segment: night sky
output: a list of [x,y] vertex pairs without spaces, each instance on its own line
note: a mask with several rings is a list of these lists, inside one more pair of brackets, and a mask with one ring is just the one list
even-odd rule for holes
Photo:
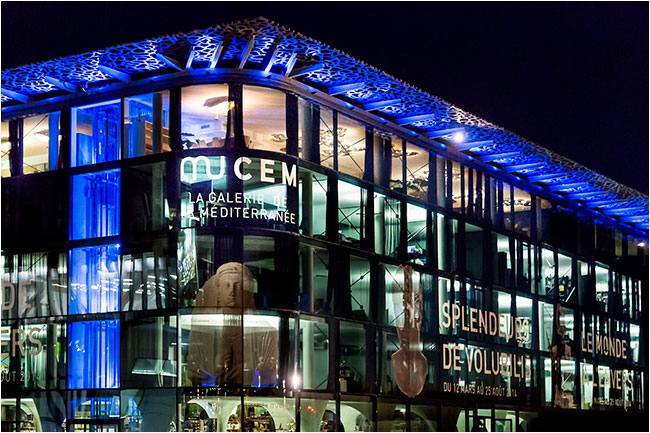
[[175,3],[164,2],[130,3],[71,2],[65,3],[1,2],[1,53],[2,69],[163,35],[200,29],[235,20],[263,16],[343,51],[477,115],[647,194],[648,190],[648,92],[648,3],[397,3],[375,2],[353,3],[229,3],[225,2]]

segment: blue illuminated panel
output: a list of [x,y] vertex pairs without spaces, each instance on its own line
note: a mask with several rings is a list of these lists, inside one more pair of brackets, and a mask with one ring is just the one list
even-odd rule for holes
[[70,251],[70,276],[69,299],[69,314],[81,314],[110,312],[119,310],[119,291],[120,283],[119,268],[120,248],[119,244],[77,248]]
[[71,185],[71,213],[70,236],[71,240],[118,235],[119,231],[120,205],[120,169],[111,170],[72,176]]
[[80,322],[72,322],[68,328],[69,347],[68,354],[68,388],[73,389],[98,388],[118,388],[120,384],[120,325],[119,320],[108,320],[106,321]]
[[120,107],[120,100],[115,100],[102,103],[72,109],[72,132],[73,136],[71,154],[71,163],[72,167],[100,163],[120,159],[121,128]]

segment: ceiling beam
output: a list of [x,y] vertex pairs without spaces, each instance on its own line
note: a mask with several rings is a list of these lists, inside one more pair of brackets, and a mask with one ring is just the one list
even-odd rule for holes
[[484,162],[491,162],[502,158],[506,158],[519,156],[522,154],[519,152],[516,151],[512,152],[506,152],[490,154],[484,154],[476,155]]
[[117,70],[117,69],[106,66],[100,64],[98,67],[99,70],[106,75],[123,82],[130,82],[132,78],[130,74]]
[[324,64],[321,62],[300,68],[299,68],[292,72],[294,66],[296,61],[296,53],[293,53],[285,69],[286,72],[282,74],[286,76],[290,75],[293,79],[294,78],[314,72],[320,70],[324,68]]
[[549,173],[545,174],[528,176],[527,180],[531,182],[539,182],[545,180],[550,180],[562,177],[566,175],[568,173],[563,172],[561,173]]
[[363,109],[367,111],[377,110],[381,108],[383,108],[400,103],[402,99],[390,99],[388,100],[384,100],[367,103],[363,105]]
[[225,40],[221,41],[218,41],[209,62],[208,68],[211,69],[215,69],[221,57],[225,47],[225,46],[229,43]]
[[567,191],[571,190],[575,188],[579,188],[584,187],[591,186],[592,184],[588,182],[573,182],[575,183],[555,184],[547,184],[547,185],[550,190],[560,192]]
[[71,93],[75,93],[80,91],[80,87],[75,84],[66,82],[53,77],[45,76],[44,75],[43,80],[49,84],[62,90],[67,91]]
[[544,163],[542,162],[537,162],[533,163],[529,163],[519,164],[504,166],[505,171],[509,172],[514,172],[525,169],[531,169],[540,167],[544,165]]
[[263,71],[268,73],[271,69],[276,58],[277,58],[278,50],[279,45],[282,40],[282,36],[277,36],[271,46],[266,53],[261,65]]
[[454,146],[457,150],[461,151],[468,150],[474,147],[483,146],[494,145],[495,143],[491,140],[484,140],[482,141],[469,142],[461,143],[455,143]]
[[423,121],[432,119],[438,116],[437,115],[436,113],[429,113],[427,114],[418,115],[402,117],[395,120],[396,123],[401,126],[406,125],[417,122],[418,121]]
[[639,212],[648,211],[648,207],[646,206],[634,206],[636,207],[632,207],[610,208],[604,209],[601,211],[605,214],[611,215],[615,215],[619,213],[634,212]]
[[244,51],[241,56],[239,66],[238,64],[238,69],[243,69],[249,57],[254,45],[255,40],[255,36],[252,36],[250,40],[248,42]]
[[327,89],[328,95],[336,95],[350,91],[356,90],[361,88],[365,86],[365,83],[361,82],[357,82],[355,83],[351,83],[332,86]]
[[25,103],[32,101],[31,97],[15,91],[7,89],[4,87],[1,88],[1,93],[10,98],[20,102]]
[[184,69],[183,65],[176,59],[172,58],[161,53],[156,53],[155,56],[157,60],[166,65],[173,68],[178,70],[181,71]]
[[195,46],[193,45],[190,50],[189,52],[186,60],[184,69],[192,69],[192,65],[195,55]]
[[466,128],[460,127],[455,128],[442,129],[438,130],[428,131],[425,134],[430,138],[437,138],[441,137],[458,132],[464,132]]

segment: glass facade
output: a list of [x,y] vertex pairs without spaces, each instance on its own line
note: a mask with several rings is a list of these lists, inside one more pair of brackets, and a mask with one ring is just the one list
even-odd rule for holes
[[[528,431],[541,411],[643,411],[647,403],[647,249],[630,235],[574,218],[579,231],[566,229],[563,209],[488,170],[432,152],[410,137],[388,132],[300,93],[234,82],[190,85],[135,94],[38,116],[11,119],[35,130],[33,143],[25,141],[21,175],[11,175],[8,149],[2,148],[3,196],[40,201],[38,185],[21,179],[44,179],[64,204],[57,215],[44,208],[46,236],[29,236],[30,226],[18,224],[16,237],[2,237],[3,284],[2,329],[3,428],[30,430],[219,431],[426,431],[447,430]],[[18,220],[39,207],[16,208]],[[3,226],[14,222],[3,212]]]

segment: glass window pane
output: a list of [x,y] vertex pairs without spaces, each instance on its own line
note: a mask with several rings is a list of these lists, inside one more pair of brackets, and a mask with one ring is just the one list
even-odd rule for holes
[[542,247],[541,252],[541,275],[542,281],[539,287],[539,294],[551,297],[557,296],[555,275],[556,271],[556,265],[553,251]]
[[355,256],[350,256],[350,276],[349,274],[352,310],[352,318],[356,320],[366,321],[370,320],[371,315],[370,306],[370,262],[366,259]]
[[71,166],[73,167],[116,160],[120,158],[121,137],[120,100],[113,100],[96,104],[73,108],[71,115],[72,147],[71,156]]
[[329,360],[329,328],[328,324],[324,319],[302,315],[300,318],[299,354],[299,370],[302,374],[301,380],[303,389],[318,389],[323,390],[328,388]]
[[429,172],[429,152],[408,142],[406,144],[406,155],[407,169],[406,176],[407,194],[416,198],[426,201],[427,197]]
[[[83,420],[94,419],[120,419],[120,404],[119,391],[105,390],[80,390],[68,392],[68,421],[73,421],[77,419]],[[88,425],[82,421],[75,423],[71,423],[70,431],[78,431],[88,427]],[[96,429],[100,430],[103,426],[99,424]],[[113,424],[113,428],[117,429],[117,425]]]
[[169,91],[160,92],[128,97],[124,99],[124,116],[125,152],[127,158],[141,156],[170,151],[169,122]]
[[533,316],[533,300],[527,297],[517,296],[516,299],[516,314],[520,324],[519,331],[516,336],[518,347],[521,347],[529,349],[533,349],[533,330],[536,329],[537,322]]
[[375,431],[373,427],[373,406],[371,402],[359,401],[341,401],[340,405],[341,409],[340,412],[341,424],[343,425],[344,431],[367,432]]
[[66,362],[65,351],[59,349],[66,345],[66,326],[49,322],[48,324],[26,324],[24,328],[23,357],[23,386],[27,388],[38,389],[65,388],[66,374]]
[[[243,364],[242,339],[242,308],[230,308],[227,314],[199,314],[195,311],[190,315],[180,315],[182,375],[181,385],[189,386],[242,385]],[[246,374],[247,383],[252,383],[252,371],[248,370]]]
[[[220,206],[215,205],[216,197],[210,194],[227,193],[227,182],[225,174],[227,160],[225,156],[212,157],[201,156],[194,158],[190,157],[182,159],[180,171],[180,187],[181,227],[191,227],[208,225],[209,220],[217,217]],[[210,202],[211,196],[215,199]]]
[[121,269],[121,311],[147,310],[167,308],[173,305],[175,298],[176,274],[176,262],[174,257],[169,255],[167,238],[162,240],[154,240],[152,246],[128,247],[128,251],[123,251]]
[[74,389],[87,388],[119,388],[120,384],[120,320],[108,320],[106,321],[82,322],[74,322],[68,325],[68,388]]
[[477,226],[466,223],[465,226],[465,238],[466,236],[465,247],[466,263],[467,275],[472,278],[481,279],[483,275],[483,259],[484,255],[483,246],[483,229]]
[[70,251],[70,281],[69,314],[81,314],[119,311],[119,295],[120,281],[119,268],[120,248],[119,244],[91,247],[75,248]]
[[375,230],[375,252],[396,258],[399,254],[399,248],[402,244],[400,240],[401,230],[401,208],[402,204],[400,200],[377,193],[374,194]]
[[0,155],[1,153],[0,163],[1,177],[7,177],[11,176],[9,156],[11,147],[11,144],[9,140],[9,121],[2,120],[1,125],[1,136]]
[[121,418],[122,422],[121,431],[137,432],[172,431],[176,431],[176,402],[177,398],[175,389],[133,389],[129,390],[122,390],[120,395],[121,401],[122,413]]
[[530,236],[531,224],[531,198],[530,194],[517,188],[514,188],[514,210],[515,214],[514,227],[517,232]]
[[338,185],[338,224],[339,240],[343,243],[348,243],[360,249],[361,241],[365,236],[365,204],[367,197],[367,191],[357,186],[339,180]]
[[205,235],[197,235],[196,229],[184,229],[179,231],[177,250],[178,281],[179,295],[182,301],[182,305],[191,306],[198,302],[203,302],[203,285],[215,274],[216,268],[214,262],[215,240],[213,236]]
[[567,302],[574,302],[576,298],[574,291],[575,288],[573,283],[572,272],[572,259],[565,255],[558,253],[558,291],[560,300]]
[[328,431],[343,431],[341,424],[336,430],[336,402],[333,400],[328,400],[321,397],[301,397],[300,402],[300,430],[309,432]]
[[243,121],[244,137],[247,148],[273,151],[286,153],[287,140],[286,125],[286,96],[284,92],[268,88],[243,85]]
[[407,203],[407,252],[409,261],[419,264],[425,265],[427,262],[428,251],[427,244],[427,211],[425,208]]
[[[263,315],[252,312],[244,315],[243,344],[243,352],[244,358],[243,362],[244,386],[255,387],[275,387],[279,380],[278,372],[279,364],[279,340],[280,318],[269,313]],[[229,339],[225,341],[233,341]]]
[[329,251],[325,248],[318,247],[305,243],[300,243],[299,270],[300,308],[303,311],[324,314],[330,314],[333,310],[333,299],[332,294],[333,290],[329,289],[334,284],[328,281],[329,275]]
[[70,236],[72,240],[116,235],[120,233],[120,169],[90,173],[72,176],[71,181],[71,211]]
[[605,267],[601,265],[596,265],[595,269],[596,279],[596,301],[601,310],[601,311],[608,312],[609,295],[610,275],[609,270]]
[[60,168],[62,162],[59,157],[60,129],[60,111],[26,118],[23,121],[23,173],[27,174],[43,172]]
[[227,138],[231,136],[228,132],[229,119],[234,107],[233,102],[228,100],[228,84],[209,84],[184,87],[182,91],[181,114],[181,138],[184,149],[207,148],[219,148],[224,146]]
[[67,262],[65,253],[53,253],[40,253],[24,254],[20,256],[20,281],[18,285],[12,283],[6,288],[12,292],[4,299],[12,299],[7,304],[17,304],[19,317],[37,317],[67,314]]
[[122,320],[122,329],[123,335],[121,368],[122,366],[121,387],[155,387],[174,386],[177,381],[177,367],[176,356],[177,338],[176,315],[164,317],[144,317]]
[[126,191],[124,193],[126,200],[126,218],[127,230],[131,233],[139,233],[157,231],[167,229],[171,223],[169,207],[167,196],[165,162],[135,166],[124,169]]
[[403,404],[397,404],[393,402],[377,402],[377,423],[378,431],[385,432],[403,432],[407,431],[406,406]]
[[315,237],[324,238],[326,231],[326,216],[328,184],[327,176],[322,174],[310,171],[303,168],[299,168],[299,229],[301,234]]
[[[334,150],[334,142],[335,136],[334,127],[333,112],[325,107],[320,107],[319,138],[320,160],[320,164],[329,168],[334,168],[335,153]],[[337,132],[337,140],[340,140],[340,136],[344,133],[339,125]]]
[[339,368],[339,386],[341,392],[348,392],[357,393],[364,392],[366,388],[366,380],[367,368],[371,367],[366,365],[366,332],[363,325],[346,322],[340,322],[340,335],[339,348],[341,356],[341,362]]
[[366,133],[364,124],[343,115],[339,115],[337,132],[338,138],[338,171],[360,178],[362,178],[364,173],[366,142]]
[[404,164],[403,139],[396,136],[391,136],[390,140],[391,142],[391,162],[390,169],[391,167],[390,180],[390,188],[396,190],[404,190]]

